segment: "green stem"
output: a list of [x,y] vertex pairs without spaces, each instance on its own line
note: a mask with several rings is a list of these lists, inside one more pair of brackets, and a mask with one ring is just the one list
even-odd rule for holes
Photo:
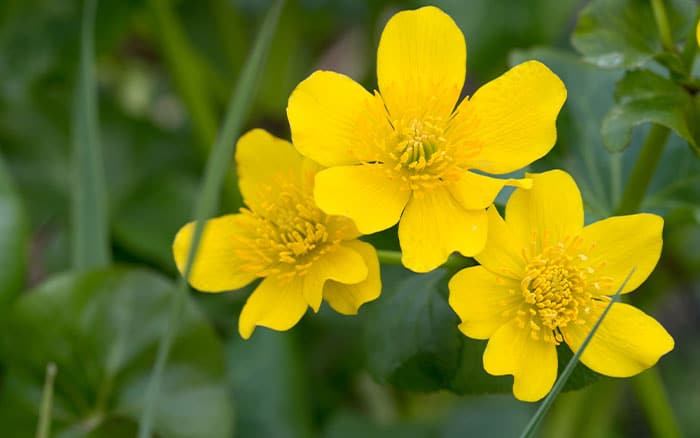
[[[378,259],[380,263],[388,265],[395,265],[402,266],[402,254],[400,251],[388,250],[377,250]],[[448,259],[441,267],[452,269],[459,269],[473,265],[470,259],[460,255],[451,255]]]
[[179,280],[170,305],[169,323],[160,341],[150,381],[146,390],[145,405],[139,423],[139,438],[150,438],[155,408],[157,404],[160,387],[172,344],[177,333],[188,294],[187,284],[202,235],[206,219],[215,213],[219,199],[219,194],[232,158],[235,141],[239,136],[245,119],[250,109],[258,80],[264,65],[271,41],[285,0],[277,0],[271,7],[266,16],[247,62],[244,67],[230,101],[221,131],[208,159],[201,190],[195,209],[195,227],[184,273]]
[[635,377],[632,381],[633,386],[636,396],[644,410],[652,432],[653,436],[667,438],[674,438],[682,436],[669,402],[668,396],[665,390],[660,374],[656,368],[652,368]]
[[671,52],[675,52],[676,50],[673,40],[665,7],[663,0],[650,0],[657,27],[664,49]]
[[670,133],[669,129],[660,125],[653,125],[650,130],[646,140],[642,147],[640,153],[631,173],[616,212],[617,215],[637,213],[641,205],[642,201],[654,174],[665,145]]
[[46,368],[46,374],[41,401],[38,427],[36,435],[37,438],[49,438],[51,425],[53,400],[54,385],[55,377],[57,373],[57,366],[53,363],[49,363]]
[[110,264],[110,248],[108,212],[103,154],[100,144],[98,113],[97,88],[95,66],[94,33],[97,8],[97,0],[85,0],[83,8],[79,69],[73,110],[71,131],[73,147],[72,165],[74,178],[72,192],[72,233],[73,267],[79,270],[104,267]]

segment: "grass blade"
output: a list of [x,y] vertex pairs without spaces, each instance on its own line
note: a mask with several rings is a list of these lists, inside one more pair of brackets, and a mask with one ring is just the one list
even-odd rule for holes
[[110,262],[110,249],[108,229],[107,199],[105,185],[104,165],[99,135],[94,49],[94,35],[97,0],[85,0],[82,19],[79,71],[72,116],[73,172],[74,181],[72,189],[72,224],[73,268],[79,270],[107,266]]
[[284,0],[276,0],[268,12],[262,25],[250,55],[243,69],[229,104],[222,129],[208,159],[200,194],[195,207],[195,217],[196,223],[191,246],[184,274],[179,280],[171,305],[170,323],[161,339],[146,396],[144,409],[139,424],[139,438],[150,438],[154,411],[157,402],[162,376],[177,329],[187,295],[187,280],[191,272],[192,264],[200,242],[205,221],[215,213],[220,196],[221,187],[233,155],[233,146],[240,135],[245,118],[250,109],[257,82],[264,65],[272,38],[275,32]]
[[39,421],[36,436],[38,438],[49,438],[52,418],[53,396],[55,377],[57,373],[57,366],[53,363],[49,363],[46,368],[46,373],[40,408]]
[[614,303],[618,301],[621,293],[627,283],[637,268],[635,266],[627,276],[598,319],[580,347],[569,361],[561,375],[554,385],[552,389],[529,422],[522,433],[520,438],[529,438],[533,437],[539,425],[547,413],[556,398],[563,388],[578,362],[581,356]]

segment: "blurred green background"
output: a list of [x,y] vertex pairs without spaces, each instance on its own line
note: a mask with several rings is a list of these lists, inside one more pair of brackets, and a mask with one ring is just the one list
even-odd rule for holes
[[[105,160],[112,250],[117,268],[78,277],[59,275],[70,269],[70,199],[74,176],[71,165],[71,116],[78,69],[82,2],[67,0],[3,0],[0,6],[0,394],[0,436],[27,437],[34,433],[45,364],[50,360],[59,364],[53,428],[57,436],[133,437],[159,333],[167,323],[166,300],[177,273],[169,251],[174,234],[190,218],[203,167],[233,87],[270,1],[236,0],[169,1],[106,0],[99,2],[95,35],[101,138]],[[250,341],[242,342],[236,331],[238,313],[250,289],[217,295],[192,294],[167,372],[155,427],[159,436],[226,437],[381,437],[516,436],[527,422],[536,406],[516,401],[509,393],[509,377],[480,389],[459,382],[483,371],[468,368],[462,357],[472,355],[479,364],[479,346],[467,349],[456,329],[456,318],[445,304],[444,272],[419,277],[396,268],[385,268],[383,297],[364,306],[357,317],[339,316],[325,307],[285,334],[258,329]],[[467,95],[514,64],[529,58],[542,60],[565,81],[570,95],[558,122],[560,140],[550,155],[531,169],[563,168],[575,176],[583,192],[589,222],[613,214],[648,127],[634,130],[631,146],[618,154],[606,151],[599,132],[602,118],[614,104],[615,85],[624,71],[602,69],[584,62],[569,42],[579,13],[588,2],[571,0],[445,0],[432,2],[452,16],[465,34],[468,48]],[[671,404],[685,436],[700,436],[700,201],[700,165],[684,141],[672,134],[642,208],[666,217],[664,254],[655,273],[629,300],[661,321],[676,340],[676,349],[658,364]],[[424,4],[416,1],[289,0],[283,11],[247,127],[261,127],[289,139],[285,110],[288,95],[298,82],[318,68],[340,71],[374,89],[376,48],[383,25],[394,12]],[[577,387],[595,380],[594,385],[560,395],[540,434],[547,437],[653,437],[653,404],[640,402],[631,380],[608,379],[582,372]],[[233,183],[224,189],[221,212],[236,211],[241,200]],[[377,246],[396,250],[395,232],[370,237]],[[501,395],[477,394],[496,388],[507,391]],[[418,346],[401,341],[417,338]]]

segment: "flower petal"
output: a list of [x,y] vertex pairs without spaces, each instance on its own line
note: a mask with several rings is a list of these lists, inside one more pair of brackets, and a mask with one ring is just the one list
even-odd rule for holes
[[485,269],[498,275],[512,279],[521,280],[525,269],[525,260],[523,256],[522,251],[529,242],[521,240],[520,236],[512,230],[510,225],[502,219],[498,211],[494,206],[490,206],[487,211],[488,221],[488,233],[487,242],[483,250],[474,257]]
[[532,190],[516,189],[509,199],[506,208],[506,221],[514,232],[518,233],[522,242],[531,242],[534,235],[540,249],[579,235],[583,228],[584,218],[581,194],[573,178],[565,172],[558,169],[538,174],[526,174],[534,180]]
[[528,189],[532,187],[532,181],[529,179],[499,179],[466,171],[459,175],[459,179],[448,186],[450,192],[457,202],[464,208],[470,210],[484,209],[493,203],[497,195],[505,185],[513,186]]
[[308,271],[303,277],[303,297],[316,313],[319,309],[322,299],[324,287],[326,280],[332,280],[340,283],[351,284],[356,284],[365,280],[368,275],[368,267],[363,256],[350,246],[344,245],[339,245],[321,256],[313,262]]
[[480,152],[472,158],[470,167],[496,174],[503,174],[522,168],[545,155],[556,143],[556,120],[567,94],[564,84],[549,68],[537,61],[529,61],[514,67],[498,78],[486,84],[476,91],[472,98],[462,102],[456,112],[453,122],[453,135],[480,146]]
[[557,358],[556,347],[552,344],[539,340],[532,339],[529,335],[529,330],[521,329],[515,319],[499,328],[489,340],[483,358],[484,368],[489,374],[498,375],[514,375],[513,394],[518,400],[533,402],[541,399],[550,391],[556,379],[557,373]]
[[409,202],[399,224],[399,238],[402,251],[402,264],[415,272],[428,272],[442,265],[454,250],[471,257],[483,249],[487,235],[487,218],[484,210],[464,210],[443,186],[432,190],[414,193]]
[[332,166],[354,164],[364,161],[376,161],[379,151],[371,149],[374,129],[390,129],[381,99],[372,95],[349,77],[331,71],[317,71],[298,85],[289,98],[287,111],[293,143],[300,153],[325,166]]
[[584,248],[590,248],[586,253],[589,259],[590,266],[596,268],[596,275],[603,277],[609,277],[612,281],[610,290],[602,290],[603,294],[610,295],[614,294],[632,269],[636,267],[635,271],[626,285],[622,292],[626,293],[634,290],[648,278],[658,261],[661,253],[662,241],[663,218],[653,214],[637,214],[633,215],[613,217],[597,222],[585,227],[582,233],[584,241]]
[[458,271],[449,281],[449,304],[462,321],[458,328],[467,336],[476,339],[489,339],[497,329],[509,321],[503,314],[516,306],[522,301],[521,297],[510,292],[519,290],[519,284],[516,280],[503,278],[488,271],[483,266],[475,266]]
[[382,285],[380,275],[379,263],[376,251],[372,245],[357,240],[342,242],[342,245],[355,251],[362,256],[368,269],[368,273],[366,279],[356,284],[346,284],[331,280],[326,282],[323,291],[323,297],[333,309],[342,314],[349,315],[356,315],[360,306],[379,297]]
[[[246,285],[255,279],[255,275],[240,270],[242,262],[237,255],[238,247],[237,243],[246,232],[245,217],[239,214],[233,214],[209,220],[206,223],[198,251],[189,280],[190,285],[201,291],[212,292],[218,292],[237,289]],[[191,222],[182,227],[176,235],[173,244],[173,255],[179,271],[183,274],[189,253],[195,223]]]
[[295,150],[291,143],[276,137],[261,129],[253,129],[242,136],[236,144],[236,158],[238,173],[239,187],[245,201],[250,206],[259,205],[261,201],[273,199],[279,185],[285,182],[299,182],[301,174],[303,157]]
[[346,216],[352,219],[362,233],[368,234],[383,230],[392,226],[397,223],[408,200],[410,192],[404,186],[404,182],[397,178],[391,178],[382,165],[358,165],[336,167],[323,170],[317,174],[316,178],[314,195],[317,205],[328,214],[332,214]]
[[438,8],[429,6],[410,11],[403,11],[396,14],[387,22],[381,37],[378,49],[377,62],[378,85],[392,119],[409,118],[417,118],[427,114],[447,119],[454,108],[465,81],[466,69],[466,46],[463,34],[452,19]]
[[305,313],[308,305],[302,293],[303,281],[301,277],[296,276],[282,279],[278,277],[269,277],[263,280],[246,301],[239,318],[239,332],[242,338],[247,339],[251,336],[256,326],[263,326],[274,330],[283,331],[290,329],[300,320]]
[[[651,367],[665,354],[674,349],[674,340],[656,320],[635,307],[615,302],[581,356],[581,362],[596,372],[613,377],[627,377],[635,375]],[[573,351],[577,351],[608,303],[601,301],[592,301],[590,316],[585,324],[568,326],[561,330],[565,340]]]

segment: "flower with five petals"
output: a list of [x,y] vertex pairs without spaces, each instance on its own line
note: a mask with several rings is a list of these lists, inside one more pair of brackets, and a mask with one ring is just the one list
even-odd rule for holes
[[531,61],[518,65],[500,77],[488,83],[457,105],[466,76],[466,44],[462,33],[452,19],[438,8],[424,7],[416,10],[399,12],[390,19],[382,33],[377,56],[378,91],[372,94],[346,76],[328,71],[317,71],[298,85],[289,98],[287,111],[294,145],[301,153],[328,168],[317,173],[314,196],[319,207],[327,213],[351,217],[362,233],[369,234],[397,224],[404,266],[418,272],[425,272],[440,266],[454,250],[470,256],[480,252],[486,240],[488,223],[485,211],[504,185],[528,186],[529,180],[497,179],[482,173],[503,174],[520,169],[546,154],[556,142],[555,120],[566,98],[566,89],[560,79],[540,62]]
[[[294,326],[310,307],[317,312],[324,298],[338,313],[355,314],[361,305],[378,297],[381,289],[378,258],[375,249],[369,244],[356,239],[361,235],[349,218],[327,215],[315,205],[312,197],[314,177],[319,168],[317,164],[300,156],[289,142],[279,139],[260,129],[246,133],[237,143],[236,154],[240,189],[246,205],[238,214],[230,214],[207,221],[189,280],[192,286],[201,291],[218,292],[241,288],[259,278],[264,278],[249,297],[239,317],[239,332],[243,338],[249,338],[257,325],[279,330],[286,330]],[[174,257],[179,270],[184,271],[195,223],[188,223],[177,233],[173,245]]]
[[[564,341],[573,351],[577,351],[614,294],[635,266],[635,270],[621,293],[628,293],[638,288],[654,269],[661,253],[663,218],[652,214],[639,214],[607,218],[584,227],[584,217],[581,195],[573,179],[564,172],[556,170],[532,175],[533,186],[531,190],[516,189],[507,203],[504,221],[493,206],[488,209],[490,234],[484,251],[475,257],[481,266],[467,268],[457,273],[449,282],[449,303],[461,320],[459,328],[467,337],[489,340],[483,356],[484,369],[492,375],[514,375],[513,394],[525,402],[539,400],[549,392],[557,376],[557,345]],[[674,347],[674,340],[656,320],[636,308],[624,303],[614,303],[581,357],[581,362],[596,372],[613,377],[629,377],[649,368]]]

